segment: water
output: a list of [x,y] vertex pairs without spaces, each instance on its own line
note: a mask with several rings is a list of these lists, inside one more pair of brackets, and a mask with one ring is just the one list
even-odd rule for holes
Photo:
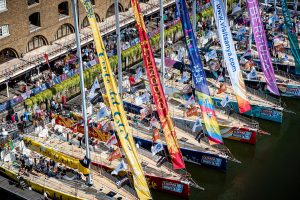
[[[239,164],[229,162],[228,169],[226,173],[213,170],[191,164],[187,164],[187,168],[195,181],[206,189],[205,191],[200,191],[192,189],[190,199],[218,200],[271,199],[290,199],[294,197],[299,188],[300,182],[300,104],[298,99],[284,99],[289,109],[297,113],[295,114],[284,113],[284,120],[283,124],[278,124],[262,120],[258,120],[262,129],[273,134],[270,136],[259,136],[256,145],[243,144],[238,142],[226,140],[225,142],[230,151],[243,163]],[[153,192],[154,199],[175,200],[180,198],[157,192]]]

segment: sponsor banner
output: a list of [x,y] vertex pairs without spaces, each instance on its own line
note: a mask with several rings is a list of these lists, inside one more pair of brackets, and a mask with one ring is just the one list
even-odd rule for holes
[[236,52],[233,41],[231,32],[229,26],[228,19],[225,13],[225,9],[222,0],[212,0],[211,2],[213,9],[216,23],[218,30],[219,39],[222,47],[223,55],[229,76],[230,76],[231,83],[236,96],[237,101],[239,106],[239,112],[243,113],[249,111],[251,108],[246,94],[246,90],[245,85],[242,74],[237,57]]
[[293,25],[293,23],[291,19],[289,10],[287,6],[286,0],[280,0],[282,8],[282,12],[284,17],[285,25],[288,34],[288,38],[290,43],[290,48],[292,52],[295,61],[295,65],[296,73],[298,76],[300,73],[300,51],[299,47],[298,38],[297,34]]
[[152,199],[146,180],[144,174],[139,157],[137,152],[135,143],[132,136],[124,109],[122,100],[118,92],[116,81],[113,73],[111,69],[110,65],[105,49],[99,30],[95,16],[93,6],[89,0],[79,0],[83,3],[92,31],[93,35],[101,70],[101,73],[107,96],[114,121],[116,131],[123,150],[127,160],[127,164],[128,164],[133,176],[133,181],[135,189],[139,198],[142,199]]
[[201,163],[202,163],[216,167],[220,167],[222,162],[222,159],[220,158],[210,156],[206,155],[203,155],[201,159]]
[[268,47],[267,38],[266,40],[266,35],[262,21],[260,11],[257,0],[247,0],[247,5],[251,26],[253,33],[261,65],[262,70],[266,81],[268,90],[272,93],[279,96],[279,92],[276,83],[273,66]]
[[195,87],[195,96],[200,106],[201,111],[203,120],[207,131],[208,137],[210,144],[218,144],[223,143],[223,141],[220,133],[219,126],[217,121],[213,103],[210,95],[206,80],[206,76],[203,68],[198,50],[194,34],[188,13],[185,0],[176,0],[177,9],[180,13],[180,17],[182,22],[182,26],[185,38],[187,48],[188,52],[189,58],[192,64],[190,65],[191,69],[192,76]]
[[147,33],[140,7],[137,0],[131,0],[133,11],[136,19],[139,35],[142,52],[144,63],[146,70],[146,72],[149,82],[150,89],[154,100],[162,127],[163,132],[164,134],[168,149],[174,169],[180,169],[185,168],[185,166],[177,139],[174,127],[173,122],[169,113],[167,103],[160,79],[157,69],[153,54],[150,43]]
[[247,128],[242,128],[222,126],[220,127],[222,135],[223,138],[227,138],[232,140],[236,140],[242,142],[253,144],[257,143],[256,142],[256,133],[258,133],[254,130],[251,130]]
[[278,84],[278,87],[280,92],[282,96],[293,97],[300,97],[300,86],[298,85],[290,85],[282,84]]

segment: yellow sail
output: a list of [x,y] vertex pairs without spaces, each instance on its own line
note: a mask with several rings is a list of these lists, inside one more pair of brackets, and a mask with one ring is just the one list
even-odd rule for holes
[[64,164],[69,167],[75,169],[79,169],[77,170],[85,175],[88,175],[89,173],[89,169],[83,166],[80,162],[80,160],[73,158],[62,153],[56,151],[51,148],[43,146],[41,143],[37,142],[30,138],[24,137],[23,140],[27,147],[33,151],[34,151],[52,159],[53,160],[60,163]]
[[131,132],[129,130],[129,126],[123,106],[123,103],[118,92],[117,87],[116,81],[112,73],[110,65],[97,24],[92,5],[90,0],[80,0],[83,4],[93,33],[95,45],[99,60],[104,84],[112,114],[116,130],[127,160],[128,165],[132,171],[134,186],[138,196],[141,199],[152,199],[142,168],[141,164]]

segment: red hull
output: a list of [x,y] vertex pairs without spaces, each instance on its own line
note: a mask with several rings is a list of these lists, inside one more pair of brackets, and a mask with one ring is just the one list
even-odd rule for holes
[[[253,145],[256,144],[257,138],[257,131],[249,129],[250,128],[239,128],[233,127],[226,133],[222,133],[223,138],[234,140],[246,143],[253,144]],[[228,134],[227,135],[227,136],[224,135]],[[229,133],[229,137],[228,135]]]

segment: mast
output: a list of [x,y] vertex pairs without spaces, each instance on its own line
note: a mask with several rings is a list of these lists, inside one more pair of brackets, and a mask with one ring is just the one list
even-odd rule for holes
[[164,79],[165,73],[165,56],[164,43],[165,45],[164,36],[164,13],[163,4],[163,0],[160,0],[160,33],[161,49],[161,60],[162,76],[162,86],[164,91],[165,89]]
[[252,28],[250,24],[249,29],[249,42],[248,40],[249,44],[249,48],[247,48],[251,50],[252,42]]
[[196,11],[197,7],[197,0],[193,0],[192,12],[193,16],[193,29],[196,34],[197,29],[196,31],[197,23]]
[[117,48],[118,66],[118,80],[119,92],[122,99],[122,69],[121,52],[121,46],[120,41],[121,43],[120,32],[119,15],[119,0],[115,0],[114,6],[115,12],[116,27],[117,43]]
[[[87,124],[87,120],[86,101],[85,93],[84,80],[83,72],[82,59],[81,52],[80,39],[78,23],[78,18],[76,8],[77,10],[76,0],[72,0],[72,7],[74,19],[75,32],[76,38],[77,51],[77,55],[79,59],[79,70],[80,82],[80,86],[82,102],[82,109],[84,128],[85,145],[86,153],[86,158],[90,160],[89,144],[88,129]],[[93,183],[91,175],[91,173],[89,173],[87,180],[87,185],[91,186]],[[90,170],[90,165],[88,167]]]
[[[274,3],[274,10],[275,8],[273,16],[275,17],[277,14],[276,3],[277,5],[277,0],[275,0]],[[275,28],[275,22],[273,19],[272,26],[272,30],[274,34]]]

